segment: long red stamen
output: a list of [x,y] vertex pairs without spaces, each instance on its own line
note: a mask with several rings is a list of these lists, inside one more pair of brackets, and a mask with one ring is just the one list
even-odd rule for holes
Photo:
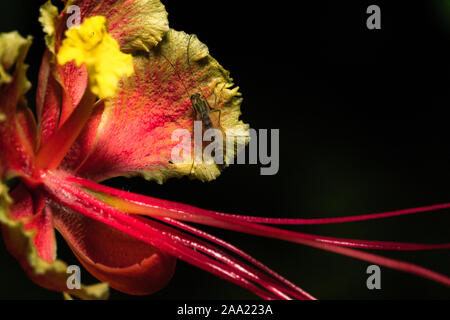
[[[104,203],[91,195],[86,193],[60,178],[50,174],[47,185],[51,194],[62,203],[84,214],[102,222],[110,225],[130,235],[147,242],[169,253],[201,268],[242,286],[260,295],[261,293],[242,279],[238,272],[231,272],[222,265],[212,264],[211,260],[206,258],[196,259],[192,255],[186,255],[188,251],[184,252],[182,247],[174,247],[173,238],[161,233],[157,228],[148,229],[141,227],[139,218],[134,219],[130,216]],[[230,217],[223,217],[216,223],[222,227],[228,229],[261,236],[277,238],[344,255],[391,268],[421,276],[446,285],[450,287],[450,278],[446,276],[422,267],[413,264],[360,251],[314,240],[302,238],[293,232],[231,219]]]
[[[102,194],[97,194],[104,201],[128,213],[140,214],[152,217],[163,217],[202,224],[241,232],[261,235],[260,231],[264,231],[263,236],[296,242],[296,239],[303,240],[312,240],[344,247],[349,247],[366,249],[414,251],[419,250],[433,250],[450,249],[450,243],[440,244],[423,244],[377,241],[360,240],[322,236],[284,230],[266,226],[259,226],[245,219],[241,219],[241,216],[226,214],[197,208],[186,205],[139,195],[107,187],[76,177],[67,177],[68,181],[74,182],[84,187],[101,192]],[[255,225],[259,231],[255,231]],[[115,197],[105,195],[106,193]]]
[[194,214],[213,213],[216,215],[226,216],[249,222],[264,224],[302,225],[330,224],[351,222],[373,220],[426,212],[436,211],[450,208],[450,203],[398,210],[379,213],[359,215],[343,217],[327,218],[294,219],[286,218],[271,218],[247,216],[235,215],[216,212],[202,209],[187,205],[140,195],[112,188],[95,183],[91,181],[76,177],[67,177],[67,181],[70,181],[87,188],[119,197],[123,199],[129,200],[137,204],[142,204],[158,208],[163,208],[181,213],[186,212]]
[[[278,282],[252,267],[239,261],[221,250],[201,240],[195,238],[189,235],[159,224],[157,226],[161,231],[170,232],[180,237],[186,245],[202,252],[234,268],[238,268],[237,272],[241,274],[245,277],[255,281],[275,294],[285,298],[290,299],[289,295],[301,299],[315,299],[304,291],[295,286],[291,287],[292,289],[286,287],[285,283],[287,280],[283,279],[282,283]],[[165,222],[183,229],[187,230],[187,226],[172,220],[166,219],[160,219]],[[205,239],[212,239],[207,233],[197,232],[193,228],[188,230],[197,235],[203,234],[200,236]],[[148,224],[154,224],[155,222],[147,219],[141,218],[141,221]],[[233,246],[229,245],[223,247],[233,248]],[[250,260],[258,261],[256,259],[252,258]],[[274,275],[276,273],[269,269]],[[235,251],[240,251],[237,247]]]
[[[290,295],[308,300],[311,295],[303,294],[302,290],[296,292],[284,284],[265,276],[246,265],[225,254],[221,251],[189,236],[178,232],[154,221],[135,216],[131,216],[108,205],[76,187],[61,180],[49,173],[46,182],[46,188],[52,198],[62,204],[91,218],[113,227],[131,236],[143,241],[193,265],[243,287],[266,299],[290,298]],[[255,281],[256,285],[249,281]]]
[[[310,295],[269,268],[256,259],[252,257],[236,247],[212,235],[205,232],[192,227],[176,220],[169,218],[156,218],[165,222],[180,229],[187,231],[195,235],[205,239],[219,245],[228,250],[236,254],[247,261],[259,268],[274,278],[278,280],[292,289],[289,293],[300,298],[316,299]],[[264,274],[258,273],[262,278],[267,278]]]

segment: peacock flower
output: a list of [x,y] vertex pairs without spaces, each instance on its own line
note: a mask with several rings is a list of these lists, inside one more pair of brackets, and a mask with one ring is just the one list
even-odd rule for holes
[[[24,97],[31,85],[26,76],[27,66],[24,62],[32,39],[22,37],[16,32],[0,34],[0,218],[5,245],[33,281],[42,287],[85,299],[107,299],[109,287],[134,295],[152,294],[165,286],[172,279],[177,258],[247,289],[264,299],[313,299],[312,295],[287,280],[236,247],[192,226],[188,222],[293,242],[344,255],[421,276],[449,286],[450,278],[419,266],[359,250],[421,250],[450,249],[450,244],[417,244],[333,238],[285,230],[269,225],[282,224],[289,225],[339,223],[380,218],[448,208],[450,204],[369,215],[322,219],[288,219],[262,218],[220,213],[122,191],[100,184],[103,180],[120,176],[138,176],[161,183],[170,178],[186,176],[206,182],[216,178],[237,150],[228,150],[224,166],[213,163],[171,162],[172,150],[180,142],[172,140],[172,133],[179,128],[193,133],[195,116],[190,98],[191,93],[198,93],[211,104],[216,100],[221,119],[214,118],[215,127],[248,138],[248,126],[239,120],[242,99],[229,74],[208,52],[208,48],[195,37],[169,28],[165,7],[157,0],[74,0],[65,2],[65,7],[61,12],[49,2],[42,6],[40,20],[43,26],[47,47],[43,57],[37,85],[36,119]],[[67,264],[57,259],[55,229],[61,234],[79,261],[101,283],[73,289],[67,287]],[[79,6],[82,24],[67,28],[69,5]]]

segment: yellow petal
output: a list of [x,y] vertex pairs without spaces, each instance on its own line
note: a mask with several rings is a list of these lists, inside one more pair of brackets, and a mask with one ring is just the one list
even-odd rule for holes
[[90,88],[92,92],[102,99],[114,96],[120,79],[125,76],[131,76],[134,72],[131,55],[122,53],[118,44],[114,38],[107,31],[106,22],[106,18],[101,16],[88,18],[78,27],[74,27],[66,31],[66,36],[57,55],[58,63],[62,65],[74,60],[77,66],[86,64],[88,71]]

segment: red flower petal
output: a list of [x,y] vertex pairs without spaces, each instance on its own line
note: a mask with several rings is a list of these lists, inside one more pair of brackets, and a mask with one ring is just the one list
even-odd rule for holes
[[153,293],[163,288],[172,277],[175,269],[176,259],[145,243],[135,239],[111,227],[91,219],[75,211],[66,208],[62,208],[54,202],[52,208],[56,228],[63,236],[79,260],[88,271],[101,281],[108,282],[111,287],[128,294],[145,295]]
[[[74,65],[74,63],[69,63],[63,66],[56,65],[49,61],[55,58],[48,49],[44,55],[39,75],[39,79],[37,93],[37,111],[39,126],[40,145],[45,144],[48,139],[52,136],[56,129],[62,126],[81,100],[86,89],[88,80],[86,68],[83,66],[79,68]],[[58,78],[54,78],[56,73]]]
[[63,92],[63,96],[59,126],[60,127],[63,125],[75,108],[77,107],[83,96],[87,87],[88,77],[87,70],[85,66],[77,67],[73,61],[62,66],[57,67],[59,77],[60,77],[63,87],[63,88],[67,88]]
[[9,216],[12,221],[19,221],[23,222],[25,230],[34,232],[33,243],[37,251],[38,256],[45,261],[49,263],[54,262],[56,255],[56,245],[51,214],[45,207],[45,197],[41,195],[36,196],[34,200],[32,196],[23,184],[21,184],[11,192],[11,196],[14,202],[10,209],[10,214]]
[[38,131],[38,136],[40,139],[38,146],[45,143],[55,131],[58,126],[60,111],[62,91],[61,87],[51,73],[50,57],[52,54],[50,51],[46,50],[43,57],[39,74],[36,101],[36,109],[39,126]]

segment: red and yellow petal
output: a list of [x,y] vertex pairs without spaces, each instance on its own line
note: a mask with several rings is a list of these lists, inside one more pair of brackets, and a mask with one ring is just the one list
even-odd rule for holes
[[81,22],[87,17],[98,16],[106,17],[108,24],[108,32],[120,45],[122,51],[132,53],[139,50],[148,50],[157,44],[163,37],[168,30],[167,12],[159,0],[121,0],[117,1],[97,0],[81,0],[79,1],[66,1],[66,8],[58,16],[58,9],[49,1],[41,7],[40,21],[46,34],[46,40],[48,51],[42,63],[38,86],[38,93],[37,112],[41,130],[40,142],[44,143],[53,132],[64,124],[81,100],[87,87],[88,81],[87,71],[85,65],[78,67],[72,62],[60,66],[56,63],[54,55],[58,52],[64,38],[64,34],[67,29],[67,22],[70,17],[66,10],[69,5],[75,5],[80,8]]
[[[80,141],[92,140],[94,134],[96,138],[95,145],[78,143],[69,154],[62,167],[67,170],[98,181],[117,176],[127,176],[138,175],[163,183],[167,178],[184,176],[190,173],[193,163],[189,161],[179,164],[172,164],[172,150],[180,141],[172,141],[172,133],[178,129],[186,129],[192,136],[194,116],[189,94],[199,93],[207,99],[212,107],[217,99],[217,108],[221,110],[220,124],[216,113],[210,113],[217,128],[241,137],[248,137],[248,126],[239,120],[241,99],[238,88],[233,88],[233,83],[227,71],[221,67],[219,63],[209,55],[207,47],[194,36],[171,30],[160,44],[147,54],[134,56],[135,75],[124,80],[116,97],[105,102],[105,109],[101,116],[101,122],[95,116],[92,121],[99,125],[89,125],[79,138]],[[200,180],[207,181],[215,179],[220,173],[219,167],[214,163],[204,163],[193,166],[192,175]],[[229,150],[226,161],[235,156],[234,150]],[[75,161],[74,153],[81,156],[88,155]]]
[[[124,52],[131,53],[141,50],[147,51],[158,44],[169,30],[168,15],[163,4],[158,0],[77,0],[73,1],[69,1],[68,5],[75,5],[80,7],[82,21],[85,17],[100,16],[105,16],[108,22],[108,33],[112,35],[117,41]],[[68,19],[66,14],[62,19]]]
[[31,178],[36,172],[33,162],[35,141],[35,124],[31,113],[27,108],[27,104],[24,95],[29,89],[31,85],[26,77],[27,66],[24,61],[32,41],[31,37],[25,38],[21,37],[17,32],[10,32],[12,33],[0,34],[0,71],[0,104],[0,112],[1,116],[0,127],[0,161],[4,169],[1,180],[18,175],[25,175]]
[[0,192],[0,220],[3,239],[7,249],[19,263],[32,281],[41,286],[50,290],[63,292],[84,299],[106,299],[109,293],[107,284],[99,284],[91,286],[86,286],[82,285],[80,289],[69,290],[67,286],[67,265],[63,262],[56,259],[56,244],[51,213],[45,203],[45,198],[41,196],[33,198],[24,185],[19,185],[12,193],[11,197],[7,195],[4,185],[0,184],[0,191],[3,190],[6,192]]

